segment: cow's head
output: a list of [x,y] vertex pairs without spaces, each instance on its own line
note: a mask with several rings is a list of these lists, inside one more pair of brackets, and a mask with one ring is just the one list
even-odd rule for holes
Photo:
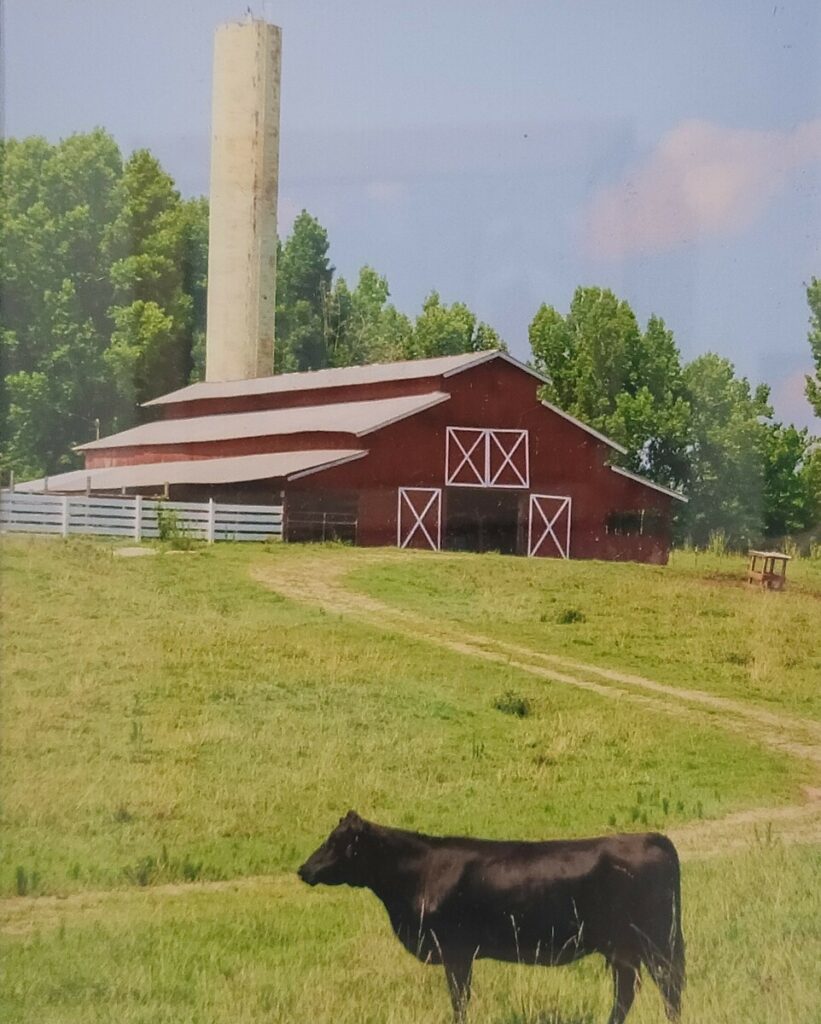
[[369,825],[352,809],[338,824],[325,841],[306,861],[298,870],[299,877],[309,885],[324,884],[333,885],[346,884],[354,886],[361,886],[366,884],[364,873],[366,866],[363,854],[363,844]]

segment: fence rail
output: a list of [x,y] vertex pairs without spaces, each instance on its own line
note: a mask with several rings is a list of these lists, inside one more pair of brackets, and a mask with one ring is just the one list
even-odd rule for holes
[[282,538],[282,505],[247,505],[218,503],[212,500],[205,502],[161,501],[139,497],[107,497],[39,494],[4,490],[0,492],[0,532],[22,532],[67,536],[77,534],[127,537],[136,540],[159,538],[162,515],[174,520],[174,528],[186,536],[209,541],[262,541]]

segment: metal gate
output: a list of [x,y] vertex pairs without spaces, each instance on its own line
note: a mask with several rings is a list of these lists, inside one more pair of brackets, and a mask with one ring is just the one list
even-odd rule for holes
[[409,547],[440,550],[441,546],[441,500],[442,492],[440,488],[398,488],[397,545],[401,548]]
[[566,559],[570,557],[571,523],[571,497],[561,496],[530,494],[528,541],[528,556],[562,557]]

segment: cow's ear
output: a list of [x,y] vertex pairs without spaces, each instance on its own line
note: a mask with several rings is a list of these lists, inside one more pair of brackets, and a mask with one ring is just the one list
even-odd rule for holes
[[358,831],[362,830],[364,824],[363,819],[359,816],[357,812],[353,810],[349,810],[345,820],[346,822],[353,830]]

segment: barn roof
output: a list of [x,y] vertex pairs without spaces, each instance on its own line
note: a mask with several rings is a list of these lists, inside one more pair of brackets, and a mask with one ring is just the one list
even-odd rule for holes
[[361,458],[368,453],[364,450],[346,450],[298,451],[233,457],[141,464],[107,468],[79,470],[17,484],[16,490],[41,493],[47,490],[55,492],[115,491],[125,488],[148,487],[162,487],[166,484],[226,484],[278,478],[292,479]]
[[[433,358],[282,374],[268,377],[226,382],[200,382],[144,403],[143,406],[159,406],[200,401],[315,390],[398,381],[406,381],[440,376],[447,378],[492,360],[500,359],[512,365],[541,383],[548,383],[548,379],[537,371],[501,350],[485,351]],[[541,401],[544,406],[623,455],[627,450],[621,445],[559,407],[547,401]],[[88,446],[82,446],[79,450],[85,450]]]
[[633,480],[645,486],[656,490],[673,498],[688,504],[689,499],[679,492],[654,482],[644,477],[622,468],[623,467],[612,466],[608,467],[614,472],[629,479]]
[[242,413],[228,413],[177,419],[160,420],[144,424],[77,447],[78,451],[149,445],[181,444],[304,433],[345,433],[362,436],[448,400],[450,396],[442,392],[432,392],[428,394]]
[[544,382],[546,378],[501,350],[487,350],[478,352],[432,358],[281,374],[267,377],[224,382],[212,381],[199,382],[143,403],[146,407],[212,399],[218,399],[359,385],[392,381],[410,380],[440,376],[450,376],[495,358],[502,358]]

